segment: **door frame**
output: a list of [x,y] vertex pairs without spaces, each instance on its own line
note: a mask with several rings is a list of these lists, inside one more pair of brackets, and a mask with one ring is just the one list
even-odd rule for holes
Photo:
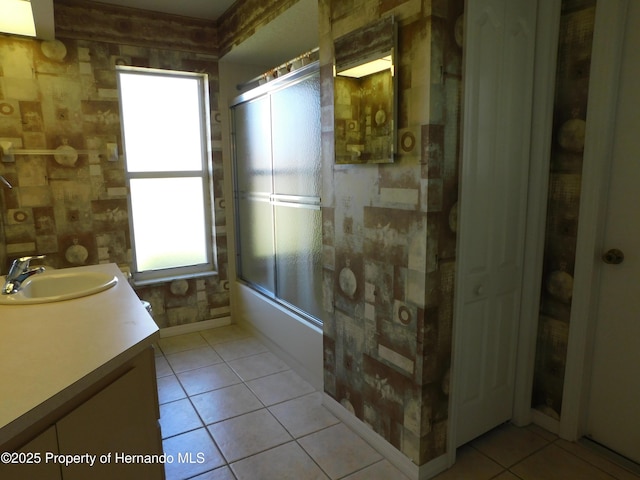
[[[533,93],[536,100],[532,108],[532,120],[531,143],[524,251],[528,252],[523,259],[523,277],[517,345],[517,363],[515,371],[514,398],[512,422],[517,425],[526,425],[532,422],[531,399],[534,373],[537,330],[544,254],[548,185],[552,134],[556,65],[561,6],[560,0],[537,0],[536,44]],[[447,455],[449,467],[455,463],[457,439],[456,434],[458,416],[456,394],[462,381],[462,373],[456,367],[462,354],[460,350],[460,333],[456,328],[458,314],[463,305],[461,292],[465,291],[462,276],[457,273],[454,306],[452,367],[452,393],[449,400],[450,413],[448,429]],[[470,242],[474,239],[458,237],[458,252],[465,247],[465,242]],[[462,154],[461,178],[464,178],[466,156],[463,145]],[[460,189],[464,191],[464,181]],[[466,9],[470,0],[466,0]]]
[[598,307],[598,294],[602,267],[601,256],[604,249],[605,220],[611,174],[611,163],[620,71],[624,41],[628,0],[607,0],[607,8],[596,8],[596,12],[589,89],[581,191],[590,193],[581,195],[580,202],[573,295],[561,415],[558,434],[563,439],[575,441],[586,433],[588,408],[588,397],[593,367],[593,354]]

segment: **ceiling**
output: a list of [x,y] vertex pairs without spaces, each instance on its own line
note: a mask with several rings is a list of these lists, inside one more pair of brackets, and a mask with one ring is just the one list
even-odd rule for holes
[[[252,37],[233,49],[220,60],[226,62],[259,65],[269,68],[278,66],[317,47],[319,43],[318,34],[318,0],[300,0],[267,25],[259,29]],[[99,0],[100,3],[104,3],[209,20],[217,20],[236,0]]]
[[100,3],[110,4],[135,8],[202,19],[215,20],[223,14],[234,2],[234,0],[182,0],[178,1],[174,0],[99,0]]

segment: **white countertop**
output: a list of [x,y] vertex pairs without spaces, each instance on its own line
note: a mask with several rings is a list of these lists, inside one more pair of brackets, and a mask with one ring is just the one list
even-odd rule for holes
[[111,371],[134,357],[158,339],[158,328],[115,263],[74,268],[106,272],[117,276],[118,283],[108,290],[86,297],[58,302],[30,305],[0,305],[0,445],[71,399]]

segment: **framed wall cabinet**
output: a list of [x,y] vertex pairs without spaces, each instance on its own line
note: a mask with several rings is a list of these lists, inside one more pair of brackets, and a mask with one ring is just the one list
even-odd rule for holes
[[335,58],[334,71],[334,109],[335,161],[339,164],[380,163],[390,163],[394,161],[396,150],[397,104],[397,86],[396,63],[397,25],[391,16],[340,37],[334,41]]

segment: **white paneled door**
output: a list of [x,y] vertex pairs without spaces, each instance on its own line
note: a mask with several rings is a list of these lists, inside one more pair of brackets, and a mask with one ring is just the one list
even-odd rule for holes
[[[610,190],[607,210],[603,257],[592,379],[589,399],[587,432],[592,439],[635,461],[640,463],[640,217],[637,212],[640,201],[640,107],[640,90],[637,85],[640,74],[640,28],[640,2],[634,1],[629,2],[623,51],[614,135]],[[623,258],[613,249],[622,252]]]
[[466,8],[462,188],[460,208],[458,271],[455,329],[454,397],[456,445],[461,445],[512,417],[526,219],[533,87],[537,0],[474,0],[467,2]]

